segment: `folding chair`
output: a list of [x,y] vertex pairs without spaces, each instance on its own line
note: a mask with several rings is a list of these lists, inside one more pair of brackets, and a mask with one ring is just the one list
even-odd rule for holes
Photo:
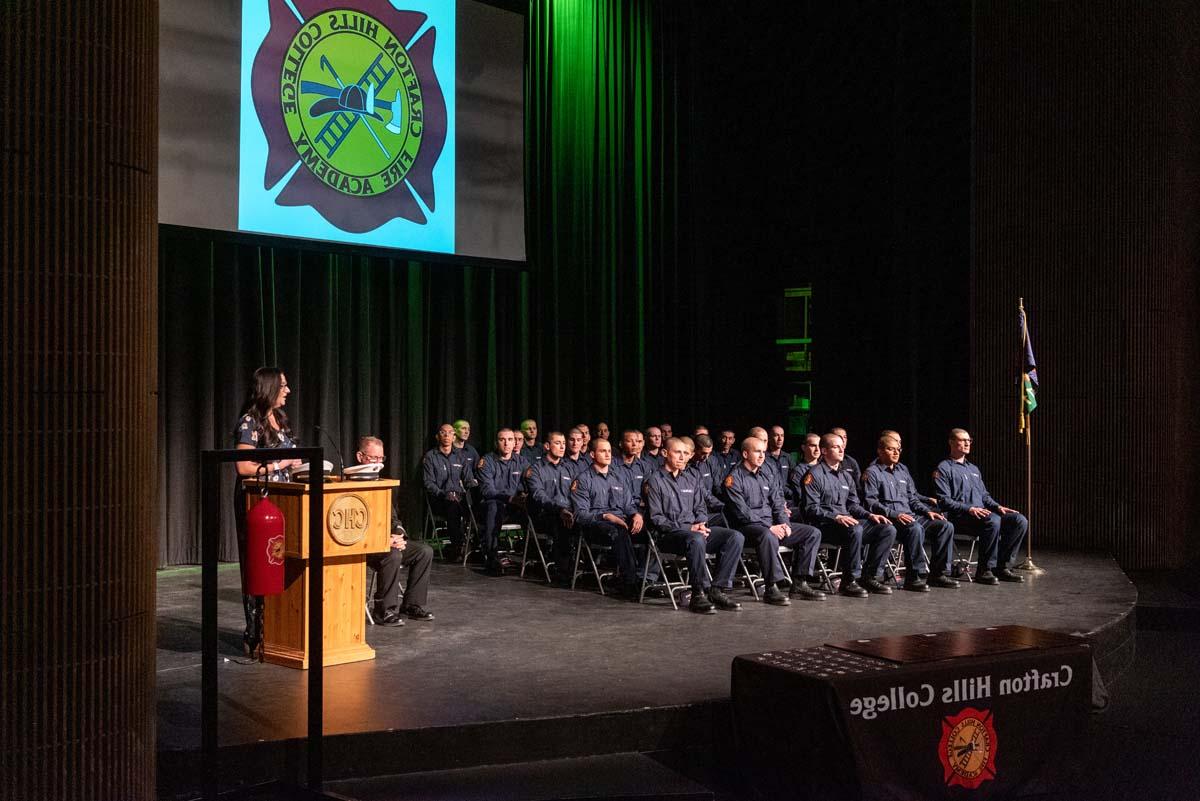
[[[524,578],[527,565],[540,563],[544,574],[546,583],[551,583],[551,578],[549,572],[549,563],[546,559],[540,542],[544,537],[548,543],[550,538],[537,532],[532,516],[526,511],[527,525],[527,534],[525,539],[521,561],[520,577]],[[530,558],[529,553],[531,541],[533,543],[537,557],[536,561]]]
[[[766,579],[759,573],[752,573],[749,569],[747,562],[748,558],[752,558],[760,571],[761,565],[756,547],[744,546],[739,562],[743,579],[749,586],[755,600],[761,600],[760,584],[765,592]],[[784,576],[784,580],[789,586],[794,583],[784,555],[793,552],[790,547],[781,545],[778,552],[779,566]]]
[[[665,559],[652,533],[644,528],[642,533],[646,535],[647,540],[641,585],[639,595],[639,604],[644,602],[647,589],[658,587],[662,588],[670,600],[674,610],[678,610],[679,604],[674,595],[678,592],[687,592],[690,588],[690,584],[680,563],[686,561],[686,556],[668,552]],[[649,569],[652,557],[658,567],[659,580],[649,580]],[[674,567],[677,577],[676,581],[671,580],[667,571],[668,564]]]
[[[378,572],[368,566],[367,570],[370,575],[366,593],[365,604],[365,609],[368,625],[376,625],[372,609],[375,603],[374,597],[378,584]],[[401,582],[399,592],[402,597],[405,590],[405,586]]]
[[[840,578],[836,579],[838,583],[836,587],[834,575],[838,574],[842,547],[834,545],[822,543],[818,549],[817,568],[819,581],[817,586],[831,595],[836,593],[840,584]],[[829,562],[831,551],[833,556],[833,563],[831,568]]]
[[428,494],[426,492],[425,497],[427,514],[422,532],[422,540],[431,546],[435,551],[439,559],[443,557],[443,548],[451,543],[448,534],[448,527],[445,518],[434,513]]
[[[961,535],[956,534],[953,538],[953,548],[954,552],[951,571],[952,576],[958,577],[968,582],[973,582],[974,569],[978,568],[978,563],[975,557],[976,537],[968,535]],[[969,540],[970,545],[967,558],[963,560],[959,554],[958,543],[964,540]]]
[[613,571],[601,571],[597,564],[594,551],[602,553],[611,550],[611,546],[598,544],[594,545],[588,542],[585,531],[581,528],[578,533],[576,551],[573,564],[571,583],[571,589],[575,590],[577,579],[588,572],[580,569],[581,558],[586,555],[591,574],[595,577],[600,594],[605,595],[603,584],[603,579],[613,576]]

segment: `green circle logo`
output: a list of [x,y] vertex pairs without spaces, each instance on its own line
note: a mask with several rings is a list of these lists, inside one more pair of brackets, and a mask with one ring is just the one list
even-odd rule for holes
[[282,66],[280,89],[284,119],[291,140],[304,166],[329,187],[351,196],[373,196],[387,192],[405,179],[420,150],[424,126],[422,90],[416,69],[403,45],[383,23],[368,14],[351,10],[331,10],[305,23],[291,39]]

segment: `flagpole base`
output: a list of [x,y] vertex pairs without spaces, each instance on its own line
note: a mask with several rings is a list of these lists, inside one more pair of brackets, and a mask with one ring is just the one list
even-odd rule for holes
[[1021,564],[1015,567],[1016,569],[1030,572],[1035,575],[1042,575],[1046,573],[1045,569],[1036,566],[1031,557],[1027,556],[1026,560]]

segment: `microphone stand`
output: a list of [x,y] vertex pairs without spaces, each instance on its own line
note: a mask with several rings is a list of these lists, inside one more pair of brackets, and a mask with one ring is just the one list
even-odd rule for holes
[[339,460],[338,480],[344,480],[344,460],[339,448],[336,443],[326,430],[321,425],[317,425],[313,428],[322,434],[325,438],[332,446]]

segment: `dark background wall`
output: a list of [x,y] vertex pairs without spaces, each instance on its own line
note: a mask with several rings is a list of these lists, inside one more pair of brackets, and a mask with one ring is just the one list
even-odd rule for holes
[[1016,297],[1024,295],[1043,384],[1033,430],[1033,531],[1042,544],[1110,550],[1127,567],[1181,566],[1197,558],[1188,520],[1197,503],[1196,368],[1200,351],[1197,264],[1200,257],[1200,11],[1194,3],[1035,3],[979,2],[976,21],[975,238],[971,299],[971,419],[994,493],[1024,508],[1026,474],[1022,442],[1016,435],[1016,403],[1012,383],[1018,352],[1014,336]]

